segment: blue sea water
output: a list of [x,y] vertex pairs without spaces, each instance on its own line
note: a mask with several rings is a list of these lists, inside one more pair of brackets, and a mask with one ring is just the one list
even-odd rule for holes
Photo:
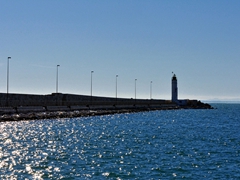
[[24,121],[18,122],[0,122],[0,179],[112,179],[240,179],[240,104],[211,104],[218,109],[206,110],[172,110],[145,112],[129,114],[120,114],[101,116],[78,118]]

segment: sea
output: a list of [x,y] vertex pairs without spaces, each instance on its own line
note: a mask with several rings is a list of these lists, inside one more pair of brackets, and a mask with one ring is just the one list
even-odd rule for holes
[[85,179],[163,179],[240,179],[240,104],[219,104],[215,103],[211,104],[215,109],[195,109],[167,110],[122,114],[73,118],[38,120],[11,122],[0,122],[0,179],[18,179],[22,180],[39,179],[62,179],[66,180]]

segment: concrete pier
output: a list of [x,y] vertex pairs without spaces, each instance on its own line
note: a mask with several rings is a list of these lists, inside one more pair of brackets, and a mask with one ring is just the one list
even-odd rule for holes
[[121,113],[138,112],[142,111],[163,110],[173,109],[190,108],[203,108],[208,109],[212,106],[200,102],[195,100],[188,100],[186,106],[180,106],[170,100],[136,99],[118,98],[116,101],[116,98],[102,97],[95,97],[79,95],[55,93],[48,95],[41,95],[19,94],[8,94],[8,99],[6,93],[0,93],[0,121],[22,120],[35,119],[64,118],[62,117],[76,117],[98,115]]

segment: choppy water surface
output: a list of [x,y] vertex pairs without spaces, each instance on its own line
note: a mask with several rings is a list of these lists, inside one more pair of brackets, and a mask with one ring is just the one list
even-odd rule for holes
[[214,104],[219,109],[209,110],[179,110],[147,112],[140,113],[90,117],[84,118],[43,120],[15,122],[0,122],[0,179],[183,179],[240,179],[240,105],[236,104]]

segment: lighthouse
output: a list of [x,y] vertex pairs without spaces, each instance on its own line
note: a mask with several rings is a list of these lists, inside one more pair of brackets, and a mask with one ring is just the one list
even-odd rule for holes
[[173,102],[177,103],[178,101],[178,91],[177,82],[177,78],[175,74],[174,74],[172,78],[172,102]]

